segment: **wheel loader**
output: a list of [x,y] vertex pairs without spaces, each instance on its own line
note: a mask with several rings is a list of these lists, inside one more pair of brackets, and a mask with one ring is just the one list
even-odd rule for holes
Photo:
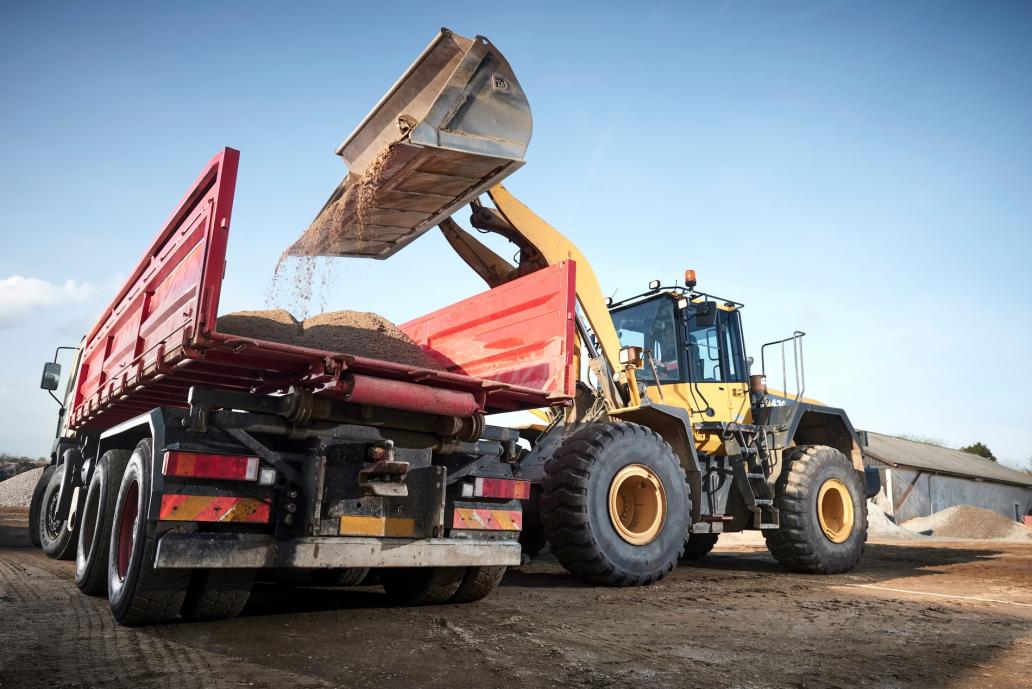
[[[519,430],[530,447],[519,457],[517,475],[532,482],[521,541],[531,553],[546,543],[567,570],[592,582],[609,585],[647,585],[661,579],[682,560],[702,558],[725,532],[760,530],[774,558],[792,570],[813,573],[842,573],[857,565],[866,539],[866,499],[878,491],[877,473],[863,469],[861,440],[844,412],[804,397],[803,332],[762,345],[759,372],[745,350],[741,303],[698,290],[695,271],[687,270],[683,283],[654,281],[639,295],[616,302],[606,299],[591,264],[575,245],[508,192],[499,182],[523,164],[532,129],[529,102],[510,65],[488,38],[465,38],[444,29],[338,149],[349,171],[291,253],[387,259],[436,225],[460,257],[493,289],[560,264],[575,263],[576,331],[568,405],[540,411],[541,422]],[[516,245],[518,259],[511,263],[484,244],[476,235],[493,233]],[[483,356],[467,359],[469,367],[488,366],[494,341],[469,341]],[[781,370],[782,391],[766,390],[767,367]],[[468,204],[471,233],[452,217]]]

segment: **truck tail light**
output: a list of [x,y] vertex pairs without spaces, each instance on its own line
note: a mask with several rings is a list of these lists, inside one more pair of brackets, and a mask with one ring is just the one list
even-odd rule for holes
[[530,495],[530,482],[523,480],[499,479],[478,477],[471,483],[464,483],[462,489],[462,497],[471,497],[502,498],[511,499],[528,499]]
[[259,458],[252,456],[230,455],[176,451],[165,451],[162,473],[166,476],[248,481],[257,481],[259,472]]

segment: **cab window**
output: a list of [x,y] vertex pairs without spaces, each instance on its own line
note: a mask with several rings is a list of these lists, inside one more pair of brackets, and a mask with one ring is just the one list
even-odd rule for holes
[[687,354],[692,380],[698,382],[740,382],[746,380],[747,373],[745,370],[739,318],[736,312],[717,310],[713,324],[700,325],[693,315],[688,316],[688,333]]
[[[622,346],[634,346],[641,347],[650,353],[660,382],[673,382],[681,379],[681,361],[678,343],[678,322],[676,317],[674,301],[667,298],[656,298],[612,312],[613,321]],[[637,374],[638,378],[647,381],[655,381],[652,367],[647,356],[645,365]]]

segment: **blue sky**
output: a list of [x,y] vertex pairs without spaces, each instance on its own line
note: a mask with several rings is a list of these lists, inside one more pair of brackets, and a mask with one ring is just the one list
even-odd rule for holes
[[[0,8],[0,234],[0,450],[41,456],[50,446],[57,405],[37,388],[39,369],[58,344],[75,344],[116,290],[200,167],[223,145],[242,150],[223,310],[264,307],[273,266],[281,250],[305,227],[345,171],[333,150],[441,27],[490,37],[512,63],[534,111],[534,134],[525,165],[506,185],[573,240],[592,260],[606,290],[628,297],[657,277],[670,281],[693,266],[704,289],[744,302],[748,349],[797,329],[806,331],[808,394],[847,408],[856,425],[881,432],[926,435],[957,445],[982,440],[1014,466],[1032,456],[1032,413],[1022,369],[1032,358],[1032,156],[1032,9],[1024,3],[882,3],[801,1],[774,3],[385,3],[359,9],[355,3],[4,3]],[[338,260],[325,296],[327,307],[373,310],[399,322],[479,291],[483,287],[433,232],[386,263]]]

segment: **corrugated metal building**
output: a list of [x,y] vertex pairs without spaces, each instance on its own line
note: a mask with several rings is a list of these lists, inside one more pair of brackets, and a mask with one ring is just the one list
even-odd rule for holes
[[1017,521],[1023,521],[1024,516],[1032,513],[1032,476],[968,453],[867,431],[868,446],[865,450],[865,463],[880,470],[883,492],[891,498],[892,513],[897,522],[928,515],[955,505],[974,505],[995,511]]

